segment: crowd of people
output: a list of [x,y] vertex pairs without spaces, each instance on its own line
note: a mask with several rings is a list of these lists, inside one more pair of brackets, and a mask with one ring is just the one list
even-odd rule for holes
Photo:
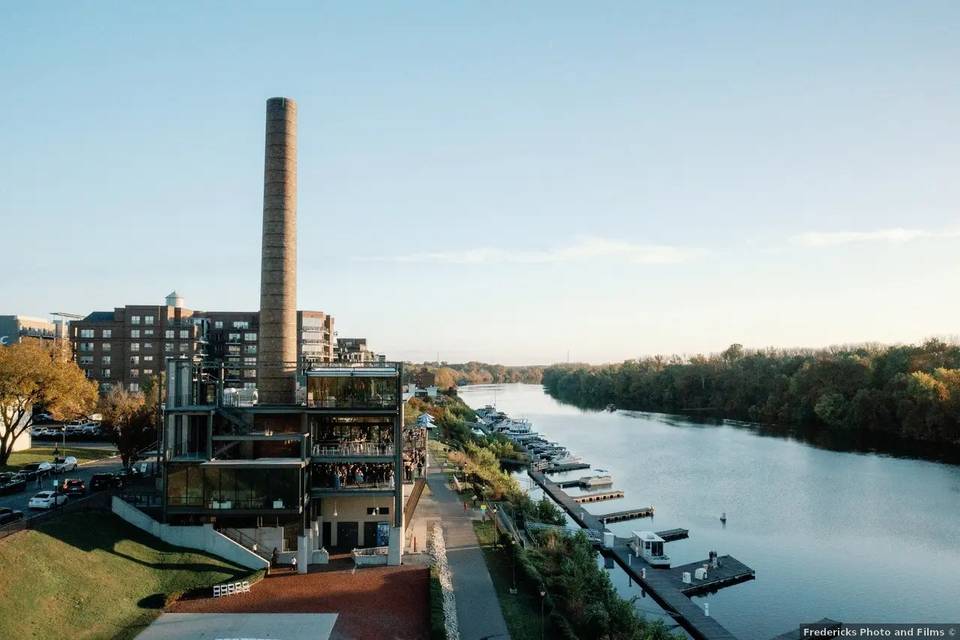
[[335,489],[346,488],[357,488],[379,487],[392,488],[394,484],[394,476],[393,465],[388,463],[351,463],[333,464],[314,464],[315,485],[331,487]]

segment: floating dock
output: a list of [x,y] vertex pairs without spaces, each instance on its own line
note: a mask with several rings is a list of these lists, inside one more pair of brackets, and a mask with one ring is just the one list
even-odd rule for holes
[[621,490],[611,490],[593,493],[589,493],[571,497],[574,502],[579,504],[597,502],[623,498],[625,493]]
[[[734,636],[713,618],[706,615],[701,607],[692,601],[689,596],[715,590],[755,578],[755,571],[728,555],[719,557],[720,567],[707,569],[707,577],[702,580],[695,580],[695,570],[710,562],[705,561],[669,568],[655,568],[642,559],[635,557],[624,538],[616,538],[612,548],[602,547],[605,526],[599,517],[589,513],[555,483],[548,479],[545,474],[531,469],[527,474],[566,511],[577,524],[588,529],[587,533],[605,556],[612,557],[646,593],[676,620],[678,624],[696,640],[736,640]],[[686,529],[673,529],[659,533],[665,539],[681,539],[689,535]],[[687,570],[691,575],[691,583],[683,583],[683,574]]]
[[564,488],[578,487],[587,488],[606,486],[611,486],[613,482],[612,476],[605,475],[599,476],[585,476],[577,479],[562,481],[556,483],[559,487]]
[[586,469],[590,469],[590,463],[573,463],[551,464],[542,469],[543,473],[559,473],[569,471]]
[[655,510],[653,506],[650,506],[619,511],[597,516],[598,519],[604,524],[648,517],[653,517]]
[[675,618],[682,628],[697,640],[735,640],[734,636],[713,618],[706,615],[701,607],[692,601],[689,596],[715,590],[755,578],[755,571],[730,556],[720,556],[720,568],[709,569],[706,579],[701,580],[692,579],[690,584],[684,583],[681,576],[685,570],[693,574],[695,570],[710,562],[704,561],[667,569],[655,569],[643,560],[634,556],[629,547],[619,541],[613,549],[602,549],[601,552],[612,557],[648,595]]
[[674,541],[689,538],[689,533],[688,529],[678,528],[655,532],[660,537],[666,542]]

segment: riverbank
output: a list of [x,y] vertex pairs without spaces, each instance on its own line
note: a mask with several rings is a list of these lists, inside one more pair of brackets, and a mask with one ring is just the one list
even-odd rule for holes
[[[712,550],[745,560],[756,572],[756,580],[695,599],[741,640],[767,640],[800,623],[823,618],[907,622],[918,619],[949,623],[960,597],[960,588],[949,568],[960,565],[955,533],[960,527],[960,467],[922,460],[820,448],[793,437],[765,433],[737,423],[691,421],[682,416],[628,412],[585,411],[559,402],[532,384],[461,388],[460,395],[472,408],[494,403],[511,416],[529,418],[535,430],[605,469],[626,496],[616,501],[583,506],[590,513],[657,505],[654,521],[608,524],[618,536],[628,537],[633,529],[667,530],[680,527],[690,529],[690,539],[669,543],[669,555],[678,565],[701,560]],[[623,598],[642,596],[618,566],[606,570]],[[552,477],[557,480],[573,479],[596,470]],[[641,597],[637,604],[645,611],[657,609]],[[891,571],[899,577],[895,588],[888,587]],[[729,517],[725,525],[719,518],[724,511]],[[906,543],[911,553],[900,553]]]

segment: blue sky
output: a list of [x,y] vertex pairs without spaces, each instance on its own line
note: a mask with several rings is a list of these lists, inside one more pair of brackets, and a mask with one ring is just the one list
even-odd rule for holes
[[960,82],[960,5],[954,2],[656,3],[154,3],[8,3],[0,11],[0,225],[4,239],[0,313],[86,312],[126,304],[159,302],[173,288],[197,309],[254,309],[258,306],[264,100],[272,95],[292,96],[299,104],[299,306],[335,313],[340,336],[367,336],[375,348],[397,358],[541,363],[566,360],[611,361],[645,354],[711,352],[737,341],[749,346],[814,346],[863,341],[897,342],[957,334],[960,231]]

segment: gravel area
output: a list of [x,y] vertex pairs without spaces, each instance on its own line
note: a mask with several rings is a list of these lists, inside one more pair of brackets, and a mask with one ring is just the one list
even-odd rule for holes
[[184,600],[172,604],[166,611],[180,613],[337,613],[338,617],[331,640],[427,640],[429,636],[429,570],[423,566],[407,565],[396,567],[371,567],[354,570],[352,561],[338,560],[305,575],[289,573],[275,574],[254,585],[250,593],[224,597]]

